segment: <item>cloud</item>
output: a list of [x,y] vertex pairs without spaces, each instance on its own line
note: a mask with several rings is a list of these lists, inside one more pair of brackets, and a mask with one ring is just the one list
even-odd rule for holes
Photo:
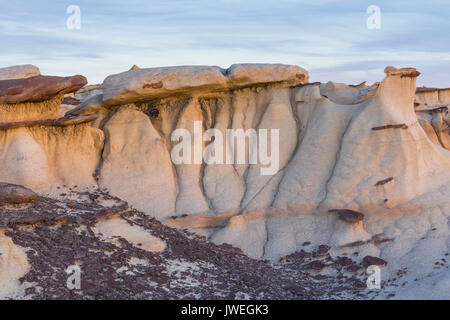
[[98,1],[82,0],[74,1],[82,10],[82,30],[67,30],[66,25],[67,14],[65,9],[73,2],[65,1],[46,3],[29,0],[17,0],[4,3],[0,12],[0,36],[2,40],[2,50],[0,54],[0,65],[31,63],[38,65],[44,74],[85,74],[91,83],[101,82],[108,75],[126,70],[135,63],[143,67],[168,65],[203,64],[227,66],[233,63],[246,62],[274,62],[298,64],[308,69],[313,79],[324,81],[331,79],[354,83],[364,80],[381,80],[383,68],[389,64],[402,66],[406,64],[417,67],[434,86],[450,86],[448,63],[450,55],[450,42],[445,40],[450,29],[450,12],[441,9],[446,6],[445,0],[430,0],[425,7],[405,0],[391,1],[377,1],[382,13],[382,30],[367,30],[366,25],[366,8],[374,1],[354,0],[337,2],[329,0],[306,1],[296,0],[160,0]]

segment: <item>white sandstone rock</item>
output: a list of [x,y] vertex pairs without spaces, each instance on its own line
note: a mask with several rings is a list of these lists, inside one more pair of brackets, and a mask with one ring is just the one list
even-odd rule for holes
[[276,64],[235,64],[225,71],[218,67],[208,66],[185,66],[139,69],[129,71],[107,77],[102,85],[104,96],[104,105],[117,105],[132,102],[146,101],[171,95],[187,94],[196,91],[223,91],[243,87],[281,83],[285,86],[307,83],[309,76],[307,71],[297,66]]
[[93,96],[98,95],[103,93],[102,84],[95,84],[93,85],[88,85],[82,88],[81,89],[74,93],[74,97],[79,100],[83,102],[92,97]]
[[106,142],[102,157],[99,186],[108,189],[110,193],[124,199],[138,209],[148,213],[160,219],[173,215],[175,211],[175,204],[177,193],[177,187],[170,156],[165,143],[148,118],[143,112],[137,110],[132,106],[125,106],[112,116],[104,127]]
[[74,126],[60,127],[43,126],[34,128],[25,127],[7,130],[0,130],[0,141],[2,148],[0,155],[0,180],[6,182],[22,185],[40,192],[46,191],[59,184],[86,186],[92,186],[96,184],[92,175],[99,162],[100,152],[103,146],[103,132],[97,129],[88,126],[88,124]]
[[351,105],[360,103],[368,99],[375,94],[378,85],[376,84],[370,87],[365,87],[351,86],[341,83],[337,83],[330,81],[325,84],[320,84],[320,94],[326,97],[333,102],[344,105]]
[[50,168],[48,167],[47,156],[41,146],[35,140],[29,132],[25,129],[17,129],[12,132],[0,131],[2,148],[0,172],[0,180],[6,182],[23,185],[34,190],[43,190],[49,188],[54,181]]
[[144,229],[136,225],[131,225],[126,221],[118,217],[114,217],[100,221],[94,226],[94,231],[98,236],[106,241],[119,245],[121,244],[116,238],[119,237],[124,238],[134,246],[141,249],[151,252],[163,252],[166,248],[166,243],[162,240],[152,235]]

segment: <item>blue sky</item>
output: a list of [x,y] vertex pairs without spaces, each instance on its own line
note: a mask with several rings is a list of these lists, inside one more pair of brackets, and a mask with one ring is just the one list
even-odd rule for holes
[[[401,0],[342,0],[338,1],[320,0],[146,0],[56,0],[52,1],[18,0],[10,1],[2,0],[0,6],[0,67],[28,63],[39,66],[43,74],[60,75],[84,74],[92,84],[102,82],[107,75],[127,70],[134,64],[143,67],[178,65],[217,65],[225,68],[234,63],[280,63],[300,65],[310,72],[311,81],[334,81],[352,83],[380,81],[384,76],[383,69],[387,65],[416,67],[422,74],[418,81],[418,85],[450,87],[450,4],[448,0],[409,1]],[[81,10],[81,30],[69,30],[66,26],[67,15],[66,10],[69,5],[78,5]],[[367,14],[366,10],[369,5],[378,5],[381,10],[381,30],[371,30],[366,27]]]

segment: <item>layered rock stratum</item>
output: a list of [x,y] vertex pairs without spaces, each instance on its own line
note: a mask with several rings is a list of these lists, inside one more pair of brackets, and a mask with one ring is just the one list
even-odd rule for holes
[[[379,296],[389,296],[392,289],[397,297],[448,297],[450,278],[447,261],[450,249],[450,123],[448,109],[449,89],[416,88],[416,79],[420,74],[416,69],[387,67],[383,81],[374,84],[308,83],[309,73],[298,66],[280,65],[240,64],[227,69],[205,66],[188,66],[143,69],[138,67],[106,78],[103,84],[78,89],[87,83],[81,76],[62,78],[37,75],[26,78],[22,67],[0,73],[24,75],[0,81],[0,139],[2,146],[0,157],[0,181],[30,188],[39,194],[41,202],[5,209],[5,244],[21,266],[16,274],[2,277],[19,293],[18,279],[40,282],[39,290],[25,288],[36,296],[49,289],[47,297],[56,297],[58,285],[52,282],[47,289],[37,270],[50,267],[39,266],[39,254],[47,254],[33,233],[46,237],[40,228],[56,230],[52,236],[62,241],[58,232],[69,229],[78,234],[87,226],[93,230],[79,244],[89,252],[88,242],[99,242],[92,249],[118,250],[131,259],[137,254],[129,245],[145,244],[158,259],[173,251],[172,243],[155,238],[135,240],[154,229],[148,224],[158,218],[165,233],[183,234],[171,228],[188,229],[218,245],[225,244],[239,248],[249,259],[230,249],[231,260],[241,257],[252,266],[267,260],[264,268],[281,268],[286,279],[294,276],[293,269],[305,270],[322,279],[326,294],[307,290],[296,297],[345,297],[344,291],[354,297],[374,297],[379,294],[361,293],[365,267],[372,265],[383,267],[384,290]],[[274,174],[262,175],[263,164],[238,164],[196,163],[192,153],[192,164],[175,164],[170,157],[177,142],[170,138],[176,129],[185,129],[194,135],[196,120],[203,130],[215,129],[225,135],[228,129],[279,130],[279,167]],[[95,217],[110,200],[125,201],[131,208],[122,210],[108,223]],[[19,217],[36,216],[37,222],[28,224],[29,234],[21,236],[11,210],[24,210]],[[42,202],[61,208],[62,219],[39,217]],[[361,289],[355,294],[353,286],[337,289],[329,284],[344,271],[348,281]],[[123,210],[128,210],[140,219],[140,229],[128,230]],[[65,96],[78,101],[61,117],[59,108]],[[285,297],[294,298],[283,285],[265,298]],[[66,200],[73,187],[86,195],[84,200]],[[144,293],[151,289],[144,287],[132,294],[136,298],[163,297]],[[248,138],[243,152],[248,161],[255,147]],[[221,247],[208,243],[210,255],[223,254]],[[112,240],[115,236],[126,240],[128,251]],[[63,242],[59,250],[68,254],[71,241]],[[77,219],[77,211],[89,213],[90,220]],[[253,298],[257,297],[251,285],[242,292]],[[301,286],[315,289],[311,275],[311,283],[303,282]],[[211,297],[212,291],[206,291],[194,297]],[[70,257],[61,262],[60,269],[74,259]],[[86,290],[78,297],[96,297]],[[38,254],[31,259],[26,247]],[[128,291],[117,290],[117,298]],[[131,267],[124,261],[118,268]],[[76,210],[66,208],[71,201]],[[110,280],[112,270],[104,276]],[[98,201],[98,194],[106,198]]]

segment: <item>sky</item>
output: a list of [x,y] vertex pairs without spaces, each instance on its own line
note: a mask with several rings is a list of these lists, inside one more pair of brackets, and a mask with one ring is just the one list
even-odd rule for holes
[[[215,65],[225,68],[234,63],[278,63],[299,65],[309,71],[311,81],[334,81],[355,84],[366,80],[370,83],[383,80],[385,66],[415,67],[422,73],[417,84],[432,87],[450,87],[450,0],[413,1],[409,0],[337,0],[139,0],[58,0],[48,1],[26,0],[2,0],[0,4],[0,67],[23,64],[33,64],[40,67],[42,74],[67,76],[77,74],[86,75],[90,84],[101,83],[106,76],[125,71],[135,64],[142,68],[178,65]],[[69,29],[66,24],[71,15],[66,9],[73,4],[80,8],[80,29]],[[371,4],[380,7],[380,29],[369,29],[366,22],[373,14],[366,11]]]

